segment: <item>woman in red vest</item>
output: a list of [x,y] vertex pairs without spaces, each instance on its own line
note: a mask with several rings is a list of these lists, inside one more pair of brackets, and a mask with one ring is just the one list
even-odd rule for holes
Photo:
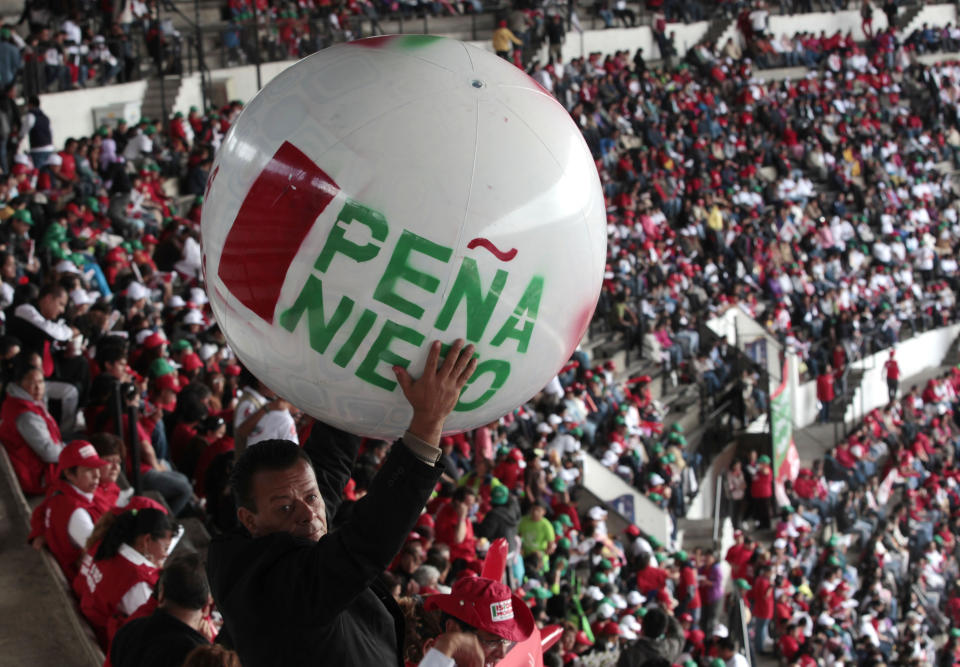
[[94,562],[83,574],[84,581],[76,582],[74,588],[82,591],[80,603],[81,610],[93,627],[103,647],[108,646],[116,630],[125,619],[150,599],[162,565],[173,538],[175,525],[168,515],[157,509],[128,510],[119,516],[109,513],[102,519],[110,525],[94,556]]
[[23,492],[30,495],[40,495],[54,482],[58,458],[64,446],[57,422],[47,410],[44,403],[45,383],[42,370],[25,364],[14,371],[14,383],[9,385],[0,413],[0,439],[7,451]]
[[769,530],[773,495],[773,480],[770,456],[764,455],[757,458],[757,469],[751,481],[750,494],[754,504],[754,510],[758,521],[763,530]]
[[93,529],[94,525],[103,512],[97,505],[95,496],[99,485],[101,469],[107,463],[99,458],[93,444],[77,439],[65,447],[59,458],[59,468],[60,474],[53,491],[38,509],[43,512],[43,533],[44,541],[70,581],[76,576],[83,548]]

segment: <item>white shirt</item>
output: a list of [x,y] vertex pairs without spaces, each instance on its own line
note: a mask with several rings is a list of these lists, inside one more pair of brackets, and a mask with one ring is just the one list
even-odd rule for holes
[[[67,531],[71,541],[78,548],[84,548],[87,540],[92,533],[94,527],[94,523],[88,511],[82,508],[77,508],[72,512],[68,521]],[[93,501],[94,494],[83,492],[79,489],[71,484],[72,488],[89,502]]]
[[[294,420],[288,410],[272,410],[264,414],[247,438],[247,445],[249,446],[268,439],[284,439],[299,443]],[[237,405],[234,421],[234,428],[236,429],[259,409],[259,405],[265,405],[270,401],[248,386],[243,393],[248,396]]]
[[[149,600],[153,591],[152,587],[146,582],[141,581],[130,588],[121,599],[118,605],[119,611],[128,616]],[[124,542],[118,549],[118,554],[135,565],[147,565],[155,567],[152,562],[139,552]]]
[[737,653],[728,660],[726,662],[727,667],[749,667],[749,664],[744,656],[739,653]]

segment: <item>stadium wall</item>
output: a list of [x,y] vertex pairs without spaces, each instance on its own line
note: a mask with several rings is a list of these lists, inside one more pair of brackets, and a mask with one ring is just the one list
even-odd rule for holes
[[[903,378],[909,378],[930,368],[940,366],[960,332],[960,323],[921,333],[896,346],[896,356]],[[862,382],[845,414],[845,422],[854,423],[861,419],[864,413],[885,405],[888,401],[887,385],[883,375],[883,366],[889,355],[889,350],[884,350],[850,365],[865,371]],[[814,423],[817,417],[816,384],[814,380],[801,384],[796,369],[798,364],[791,364],[791,375],[790,380],[793,385],[793,411],[795,427],[802,428]],[[901,393],[910,389],[901,381]]]

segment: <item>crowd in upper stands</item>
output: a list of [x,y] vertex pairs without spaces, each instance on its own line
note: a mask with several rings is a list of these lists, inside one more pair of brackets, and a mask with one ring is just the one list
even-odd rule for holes
[[[564,634],[549,664],[712,664],[741,665],[720,562],[726,559],[753,618],[753,651],[777,650],[788,664],[953,664],[960,644],[960,595],[956,587],[956,442],[957,371],[872,413],[854,433],[787,487],[788,506],[776,502],[769,460],[754,452],[726,478],[737,527],[750,509],[751,529],[728,554],[679,551],[630,525],[625,533],[612,533],[600,505],[578,513],[576,501],[585,451],[678,519],[695,487],[698,455],[652,390],[654,383],[699,385],[713,401],[729,400],[739,426],[766,412],[768,397],[758,371],[704,325],[727,308],[741,308],[799,354],[807,376],[842,384],[846,365],[911,335],[956,321],[958,207],[952,171],[960,166],[960,67],[951,63],[925,67],[910,57],[909,40],[829,47],[800,79],[762,81],[748,58],[699,46],[673,68],[624,52],[530,65],[530,74],[566,106],[594,154],[607,200],[609,257],[593,333],[608,333],[652,371],[624,377],[625,368],[580,349],[541,394],[491,426],[443,440],[444,481],[386,578],[400,599],[445,590],[461,572],[475,571],[494,539],[509,543],[508,581],[526,596],[539,622],[563,623]],[[31,542],[52,552],[73,585],[81,608],[105,649],[132,651],[125,620],[164,608],[195,630],[189,649],[216,636],[215,616],[188,554],[166,558],[180,539],[176,518],[200,518],[211,532],[230,530],[236,520],[226,481],[235,450],[274,437],[304,438],[311,421],[247,372],[233,355],[211,314],[202,286],[199,217],[212,157],[243,104],[97,128],[92,137],[61,137],[25,78],[26,106],[18,108],[13,75],[0,102],[0,302],[4,325],[0,354],[4,390],[0,435],[25,493],[44,498],[33,517]],[[362,497],[389,444],[369,441],[343,494],[349,502]],[[80,72],[60,62],[45,64],[43,90],[80,82]],[[421,621],[405,658],[416,665],[432,626]],[[18,38],[8,27],[0,37],[0,78]],[[154,589],[166,576],[174,595],[161,602]],[[23,52],[52,38],[32,29]],[[778,540],[767,547],[758,539],[771,526]],[[145,498],[126,488],[137,477]]]

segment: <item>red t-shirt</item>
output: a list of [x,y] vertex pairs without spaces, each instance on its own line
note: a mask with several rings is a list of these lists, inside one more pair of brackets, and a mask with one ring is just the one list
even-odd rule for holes
[[456,542],[456,535],[460,520],[456,508],[452,502],[439,509],[435,526],[436,536],[436,541],[447,544],[450,548],[450,561],[453,562],[459,558],[469,561],[476,561],[475,541],[472,523],[467,519],[466,524],[466,531],[463,541]]
[[773,592],[771,583],[768,578],[761,576],[756,579],[750,592],[751,598],[753,605],[752,611],[754,616],[760,619],[773,619],[774,603]]
[[637,573],[637,588],[639,592],[646,594],[651,591],[658,591],[662,589],[665,584],[668,574],[666,571],[653,565],[649,565],[645,569],[641,570]]

